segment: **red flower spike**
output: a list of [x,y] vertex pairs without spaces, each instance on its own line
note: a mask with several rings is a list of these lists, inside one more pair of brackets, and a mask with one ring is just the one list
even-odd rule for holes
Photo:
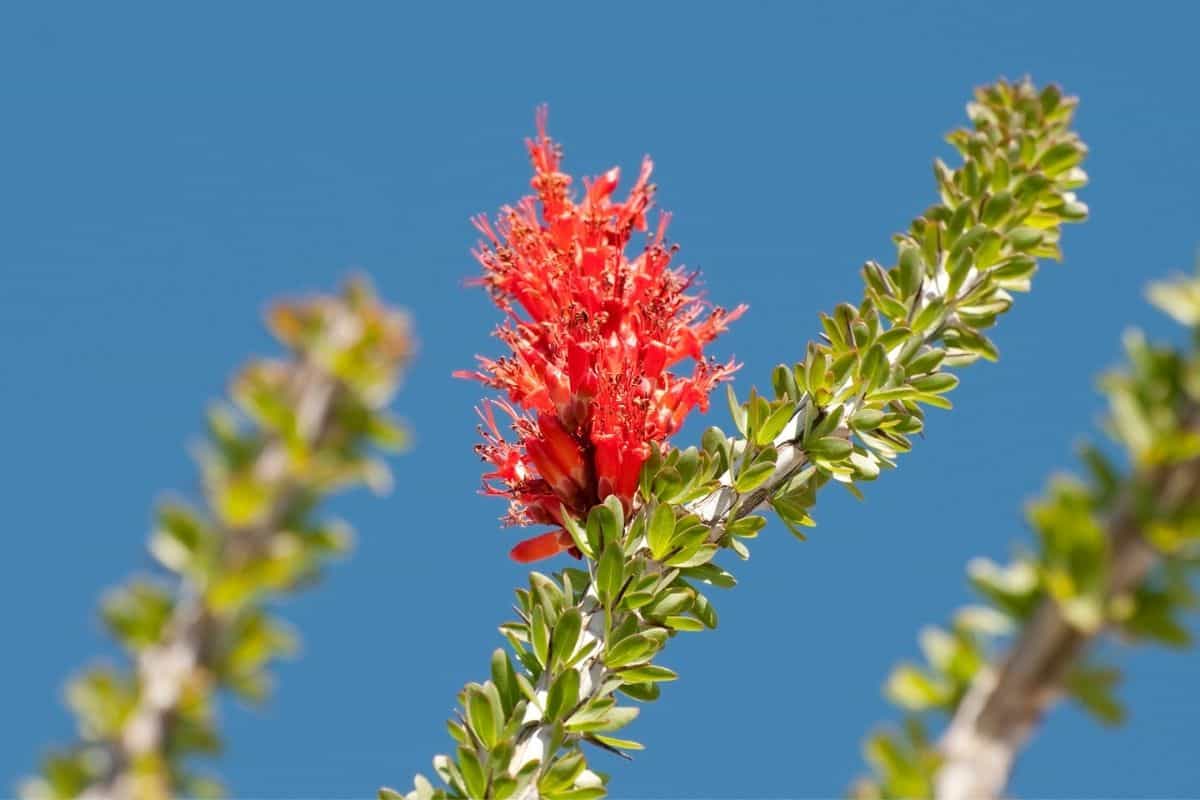
[[[616,168],[584,183],[583,199],[577,203],[571,195],[571,177],[559,171],[561,151],[545,134],[546,109],[538,112],[536,138],[527,142],[535,176],[530,183],[536,194],[502,210],[494,225],[481,215],[473,222],[484,238],[474,253],[484,269],[481,282],[507,318],[495,333],[512,354],[495,360],[479,357],[479,371],[455,373],[504,392],[507,399],[486,402],[480,411],[483,441],[476,450],[494,469],[484,474],[484,492],[509,498],[509,525],[552,524],[556,529],[520,542],[510,554],[523,564],[565,552],[580,555],[562,526],[562,508],[581,521],[593,505],[614,494],[630,511],[644,462],[678,430],[693,407],[706,411],[709,392],[738,367],[732,362],[721,364],[704,360],[703,349],[746,309],[742,305],[728,312],[689,293],[696,275],[669,267],[675,248],[665,244],[667,213],[633,259],[625,253],[635,232],[647,230],[646,216],[652,204],[651,161],[647,159],[625,200],[613,200],[621,175]],[[493,404],[511,417],[515,441],[505,441],[493,417]],[[688,376],[669,371],[687,358],[695,362]]]

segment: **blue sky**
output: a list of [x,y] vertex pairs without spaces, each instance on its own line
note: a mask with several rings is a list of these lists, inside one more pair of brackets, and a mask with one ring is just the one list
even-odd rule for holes
[[[0,692],[0,782],[6,787],[34,767],[39,751],[73,734],[59,695],[64,678],[90,659],[111,654],[92,609],[102,590],[149,563],[142,549],[155,498],[196,487],[186,447],[198,435],[202,410],[244,355],[273,351],[258,319],[269,297],[332,287],[351,270],[368,271],[385,297],[411,309],[422,345],[397,407],[417,431],[415,449],[395,462],[397,490],[383,501],[358,492],[331,505],[359,530],[358,549],[319,588],[281,607],[305,639],[301,658],[278,667],[278,692],[262,710],[222,707],[228,751],[217,767],[239,797],[365,797],[381,784],[404,786],[448,743],[442,724],[462,683],[482,677],[522,569],[504,557],[515,537],[497,526],[501,503],[475,494],[481,467],[472,452],[477,385],[449,377],[479,352],[496,353],[494,309],[462,280],[472,274],[470,216],[516,198],[529,186],[521,142],[544,100],[572,172],[589,174],[651,154],[682,262],[701,269],[711,298],[751,309],[714,348],[745,362],[737,386],[767,385],[771,365],[800,355],[821,310],[858,296],[861,262],[891,257],[890,237],[934,199],[929,165],[974,86],[1002,75],[1058,81],[1083,100],[1077,124],[1092,148],[1091,223],[1067,230],[1065,264],[1048,266],[997,331],[1002,361],[965,370],[954,413],[934,413],[925,441],[860,502],[830,490],[816,508],[820,526],[803,545],[773,525],[738,572],[742,585],[716,597],[721,629],[675,640],[662,659],[682,675],[630,730],[649,747],[633,764],[611,763],[614,797],[806,797],[838,795],[861,770],[860,741],[874,723],[893,718],[879,691],[892,662],[916,655],[915,633],[968,599],[962,567],[975,554],[1002,558],[1027,535],[1020,509],[1053,471],[1073,467],[1073,448],[1100,416],[1093,376],[1119,358],[1119,335],[1131,324],[1174,336],[1141,299],[1147,280],[1190,267],[1200,236],[1199,6],[1182,3],[629,4],[573,5],[262,4],[6,4],[0,11],[0,404],[7,426],[1,470],[6,528],[0,619],[7,640]],[[1121,731],[1103,730],[1071,708],[1056,710],[1021,761],[1012,789],[1018,796],[1196,796],[1196,653],[1120,652],[1132,720]],[[680,436],[727,421],[720,407]]]

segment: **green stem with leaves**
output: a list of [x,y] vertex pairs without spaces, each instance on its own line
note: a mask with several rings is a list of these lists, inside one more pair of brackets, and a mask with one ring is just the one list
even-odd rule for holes
[[385,490],[388,468],[370,455],[371,445],[392,449],[404,443],[403,431],[383,413],[412,350],[406,318],[378,303],[364,283],[352,283],[341,296],[279,305],[270,316],[274,333],[292,351],[289,360],[251,362],[233,382],[233,406],[217,408],[210,417],[210,438],[201,458],[207,507],[204,511],[175,501],[161,506],[149,549],[160,564],[178,577],[174,585],[140,578],[108,595],[104,604],[104,621],[132,658],[132,670],[96,667],[71,682],[67,698],[79,717],[81,744],[46,758],[42,774],[23,785],[24,797],[157,800],[179,795],[210,796],[220,793],[214,781],[189,774],[186,761],[188,754],[213,752],[220,747],[212,712],[213,692],[223,686],[248,699],[259,700],[268,689],[267,662],[293,648],[293,635],[265,611],[264,603],[271,595],[295,589],[314,578],[324,563],[348,545],[345,526],[313,517],[320,499],[339,488],[361,482]]
[[[870,261],[863,269],[867,294],[859,305],[844,304],[820,319],[825,333],[798,364],[778,366],[772,376],[773,400],[752,393],[747,403],[731,403],[740,437],[709,429],[700,447],[673,451],[646,464],[635,509],[627,516],[615,497],[592,509],[585,523],[568,525],[587,570],[566,569],[553,578],[533,572],[528,589],[517,590],[519,619],[501,626],[518,661],[497,649],[488,682],[468,685],[460,695],[461,709],[448,725],[458,751],[433,760],[441,788],[418,775],[410,798],[472,797],[583,800],[605,795],[605,778],[587,768],[584,743],[623,754],[642,746],[611,735],[637,716],[638,707],[617,705],[617,692],[645,703],[676,673],[651,661],[673,635],[716,626],[716,614],[700,585],[732,586],[735,578],[712,559],[725,548],[747,558],[746,540],[755,536],[767,521],[756,512],[769,505],[799,535],[820,490],[831,478],[857,492],[857,482],[872,480],[912,445],[909,437],[923,429],[923,406],[950,407],[943,395],[958,383],[946,369],[997,355],[984,333],[1011,304],[1011,291],[1027,291],[1039,257],[1057,258],[1061,224],[1085,218],[1087,211],[1072,192],[1087,181],[1079,165],[1087,150],[1069,127],[1075,103],[1052,86],[1038,92],[1029,82],[1000,83],[981,89],[967,109],[973,125],[948,137],[965,161],[958,169],[935,163],[940,200],[897,238],[897,263],[889,269]],[[381,798],[397,797],[393,790],[382,789]]]

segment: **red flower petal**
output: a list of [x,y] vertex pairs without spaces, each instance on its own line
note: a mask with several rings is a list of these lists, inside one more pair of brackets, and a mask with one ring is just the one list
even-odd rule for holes
[[[649,453],[677,431],[692,408],[706,408],[708,394],[737,367],[704,361],[703,349],[745,310],[740,306],[729,313],[689,293],[696,276],[669,266],[676,249],[665,242],[667,214],[630,259],[626,252],[636,232],[648,230],[646,216],[652,204],[651,163],[647,158],[626,199],[615,199],[620,173],[616,168],[584,183],[584,196],[577,204],[571,193],[572,178],[560,171],[561,149],[545,134],[546,109],[539,109],[536,136],[527,143],[535,174],[531,182],[536,196],[504,209],[494,223],[480,216],[473,220],[483,239],[474,251],[483,268],[482,282],[506,318],[496,336],[511,349],[511,355],[495,360],[479,357],[479,371],[457,372],[503,392],[512,406],[497,402],[513,419],[514,442],[505,441],[487,409],[478,453],[494,467],[485,476],[485,491],[510,498],[510,524],[561,523],[560,506],[582,519],[590,505],[613,493],[629,508],[636,492],[639,473]],[[519,544],[513,558],[531,560],[573,548],[568,535],[550,533]],[[688,375],[669,371],[688,358],[696,361]]]
[[528,563],[540,560],[556,555],[569,549],[570,545],[561,543],[560,531],[552,531],[522,541],[512,548],[510,555],[513,560],[522,563]]

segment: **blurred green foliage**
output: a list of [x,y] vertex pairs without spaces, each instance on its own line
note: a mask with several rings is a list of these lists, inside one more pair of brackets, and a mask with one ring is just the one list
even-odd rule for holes
[[225,688],[250,701],[262,700],[270,688],[267,664],[296,648],[294,634],[266,608],[267,600],[311,583],[327,562],[349,546],[349,531],[342,523],[317,516],[318,503],[331,492],[363,482],[379,491],[388,488],[388,469],[373,453],[403,447],[405,431],[384,412],[414,347],[405,316],[382,305],[363,281],[350,282],[340,295],[280,304],[269,313],[270,329],[288,351],[286,359],[250,361],[232,381],[231,400],[209,414],[209,435],[200,455],[205,503],[198,507],[176,499],[161,504],[148,548],[167,574],[135,579],[104,597],[103,621],[130,656],[130,667],[94,666],[70,682],[66,698],[78,717],[80,743],[46,758],[40,775],[21,787],[24,798],[110,797],[155,800],[176,796],[210,797],[222,791],[213,779],[191,773],[188,756],[218,752],[221,746],[214,716],[214,692]]
[[[1082,451],[1086,478],[1058,477],[1028,509],[1027,518],[1036,538],[1034,547],[1003,566],[981,558],[969,564],[970,582],[986,604],[960,610],[948,630],[931,626],[920,634],[926,665],[902,664],[893,671],[885,686],[888,697],[908,714],[901,730],[883,730],[869,737],[864,751],[875,777],[859,781],[852,794],[860,798],[931,797],[942,757],[927,732],[932,715],[953,715],[982,671],[1002,669],[1006,657],[996,645],[1001,640],[1019,640],[1036,613],[1050,605],[1083,640],[1105,634],[1126,642],[1153,642],[1177,648],[1189,644],[1189,634],[1179,615],[1196,607],[1194,578],[1200,552],[1200,387],[1200,279],[1183,279],[1151,286],[1151,301],[1192,330],[1192,346],[1186,350],[1148,343],[1139,332],[1126,337],[1127,365],[1105,376],[1100,384],[1109,401],[1106,429],[1125,456],[1121,467],[1093,446]],[[1125,711],[1113,692],[1121,675],[1116,668],[1085,654],[1073,662],[1059,690],[1106,725],[1122,722]],[[1119,546],[1131,532],[1155,552],[1154,567],[1130,586],[1115,586]]]

